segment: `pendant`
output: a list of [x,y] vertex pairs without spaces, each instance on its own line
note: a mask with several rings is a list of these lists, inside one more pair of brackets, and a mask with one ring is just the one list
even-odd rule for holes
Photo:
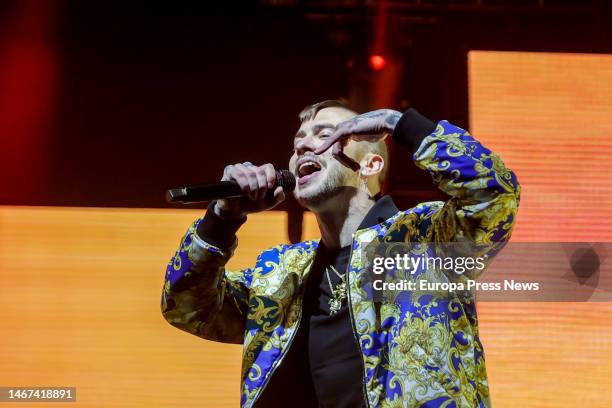
[[342,305],[342,301],[346,298],[347,293],[346,292],[346,285],[344,281],[336,286],[332,291],[332,298],[328,301],[330,308],[330,315],[334,315],[336,313],[340,310]]

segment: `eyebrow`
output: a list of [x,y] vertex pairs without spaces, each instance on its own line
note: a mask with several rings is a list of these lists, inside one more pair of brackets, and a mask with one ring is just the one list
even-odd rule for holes
[[[331,123],[321,123],[313,126],[313,131],[315,134],[320,132],[321,130],[328,129],[334,129],[337,127]],[[300,130],[296,133],[295,138],[304,137],[306,133],[304,130]]]

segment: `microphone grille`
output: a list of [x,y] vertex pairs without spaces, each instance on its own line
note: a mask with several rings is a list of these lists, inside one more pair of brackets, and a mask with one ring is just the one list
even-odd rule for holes
[[290,171],[285,169],[281,169],[276,171],[277,181],[277,186],[282,186],[284,193],[288,193],[292,192],[295,188],[296,180],[294,176]]

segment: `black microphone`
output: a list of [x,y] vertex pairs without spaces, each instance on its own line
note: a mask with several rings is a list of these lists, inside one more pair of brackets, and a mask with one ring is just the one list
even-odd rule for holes
[[[208,184],[180,187],[167,190],[166,195],[166,200],[171,203],[191,203],[207,201],[211,201],[217,199],[240,197],[246,197],[246,195],[235,181],[220,181],[220,182]],[[281,186],[284,192],[288,193],[294,190],[296,183],[294,175],[288,170],[283,169],[281,170],[276,170],[276,182],[274,188]]]

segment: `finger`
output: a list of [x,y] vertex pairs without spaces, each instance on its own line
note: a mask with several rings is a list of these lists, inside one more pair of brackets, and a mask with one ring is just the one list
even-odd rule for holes
[[258,184],[257,177],[254,171],[249,168],[243,164],[236,164],[235,167],[240,173],[241,176],[246,180],[241,187],[244,192],[248,195],[249,199],[254,200],[258,199],[257,198]]
[[[265,178],[260,173],[259,168],[251,164],[252,165],[246,165],[247,172],[249,177],[249,183],[252,190],[252,199],[257,200],[262,197],[261,193],[262,187],[265,187]],[[263,181],[263,186],[261,185]]]
[[362,133],[360,134],[353,134],[351,138],[351,140],[360,141],[366,141],[373,142],[382,139],[388,133]]
[[343,148],[342,144],[340,143],[335,143],[333,146],[332,151],[332,155],[335,156],[339,155],[342,152]]
[[332,151],[332,155],[341,163],[347,167],[354,171],[358,171],[360,168],[360,164],[348,156],[344,153],[343,148],[344,147],[343,143],[339,142],[339,143],[335,144]]
[[261,167],[254,167],[250,168],[255,172],[257,179],[258,184],[257,199],[260,199],[265,197],[268,189],[268,185],[266,173],[265,169]]
[[244,194],[244,195],[248,197],[250,190],[249,182],[247,174],[235,165],[231,165],[226,167],[225,173],[222,181],[233,181],[237,183],[240,189]]
[[353,123],[350,127],[350,131],[352,136],[356,136],[365,137],[379,135],[383,129],[376,121],[372,120],[364,120],[357,123]]
[[234,166],[232,165],[228,165],[226,166],[225,166],[221,180],[222,181],[228,181],[232,180],[232,178],[230,174],[234,171]]
[[247,185],[248,188],[248,178],[246,174],[242,170],[239,166],[239,164],[235,164],[233,165],[227,166],[224,172],[224,178],[228,181],[235,181],[242,188]]
[[248,195],[250,189],[248,177],[246,173],[237,165],[231,165],[226,167],[226,174],[224,175],[225,181],[235,181],[243,192]]
[[278,205],[280,203],[285,200],[286,197],[283,188],[280,186],[278,186],[274,191],[273,199],[274,201],[274,206]]
[[276,173],[275,169],[273,165],[268,163],[262,166],[265,172],[267,184],[268,189],[273,189],[276,183]]
[[347,140],[351,136],[352,132],[352,125],[346,122],[345,122],[338,125],[338,126],[332,135],[322,145],[315,149],[314,153],[318,155],[324,152],[337,142]]

